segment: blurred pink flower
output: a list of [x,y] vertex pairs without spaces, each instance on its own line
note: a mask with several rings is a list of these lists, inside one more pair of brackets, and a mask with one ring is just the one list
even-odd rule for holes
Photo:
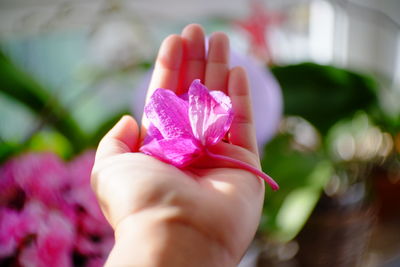
[[21,223],[21,216],[19,212],[6,208],[2,208],[0,211],[0,257],[6,257],[12,255],[20,241],[25,235],[27,231],[25,227]]
[[68,174],[70,186],[74,189],[65,194],[66,199],[69,205],[76,207],[74,208],[82,209],[89,214],[94,218],[98,219],[98,221],[104,221],[105,219],[101,211],[99,206],[95,195],[91,188],[90,179],[91,172],[94,162],[95,154],[95,150],[90,150],[74,159],[74,160],[67,165]]
[[21,265],[26,266],[61,266],[59,267],[67,266],[65,267],[72,266],[72,249],[75,236],[74,228],[71,222],[61,214],[53,211],[47,214],[43,219],[38,230],[36,238],[25,250],[23,250],[19,259]]
[[19,261],[22,266],[73,266],[73,254],[82,259],[78,264],[90,264],[92,258],[97,260],[92,262],[103,264],[112,246],[113,238],[113,232],[100,210],[95,195],[90,186],[90,175],[94,160],[94,151],[89,151],[71,162],[65,163],[55,155],[50,153],[36,153],[24,154],[10,160],[0,167],[0,258],[15,257],[15,263]]
[[96,257],[98,258],[93,257],[95,258],[91,258],[87,263],[86,266],[89,267],[100,267],[104,266],[104,259],[100,258]]
[[32,234],[37,233],[41,226],[42,222],[42,221],[46,220],[47,212],[48,214],[49,210],[45,205],[45,204],[37,200],[30,200],[25,203],[23,210],[21,212],[21,220],[27,224],[27,228],[30,234]]
[[4,205],[8,203],[13,201],[15,197],[22,194],[23,192],[16,183],[14,179],[13,173],[13,169],[14,161],[8,161],[10,162],[6,162],[3,166],[0,166],[0,205]]
[[95,150],[89,150],[84,153],[78,156],[72,161],[67,164],[67,168],[69,175],[70,183],[74,186],[78,186],[82,185],[85,186],[90,185],[90,177],[95,157]]
[[89,151],[76,158],[67,165],[72,188],[66,195],[66,199],[69,204],[69,206],[74,207],[76,215],[75,221],[75,225],[77,229],[77,238],[75,244],[78,252],[85,255],[107,255],[111,249],[111,247],[104,253],[99,253],[104,242],[103,238],[109,236],[113,237],[113,229],[110,227],[101,211],[95,195],[90,186],[90,174],[94,163],[95,151]]
[[25,154],[12,161],[6,166],[11,169],[14,181],[23,190],[27,197],[37,199],[48,205],[52,205],[57,206],[62,201],[60,193],[68,182],[66,169],[63,163],[56,155],[49,153],[41,153],[39,154]]

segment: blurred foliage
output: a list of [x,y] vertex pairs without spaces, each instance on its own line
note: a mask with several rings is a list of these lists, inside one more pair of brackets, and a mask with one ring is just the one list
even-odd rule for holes
[[48,124],[52,126],[67,138],[71,144],[73,151],[77,153],[83,150],[87,138],[79,126],[77,122],[73,119],[68,110],[61,105],[58,100],[54,97],[33,79],[27,74],[22,71],[9,60],[4,54],[0,52],[0,92],[22,103],[27,107],[41,119],[44,125]]
[[335,163],[328,150],[330,141],[327,137],[333,126],[354,116],[358,111],[362,110],[367,114],[378,114],[378,86],[373,78],[340,68],[309,63],[303,63],[298,65],[276,66],[271,69],[281,86],[284,100],[284,110],[285,116],[295,116],[302,117],[312,125],[318,132],[321,144],[311,149],[299,148],[292,133],[283,131],[276,138],[266,145],[262,162],[262,168],[280,183],[280,190],[267,195],[260,227],[260,231],[269,235],[272,239],[285,242],[294,238],[304,225],[318,201],[326,184],[335,172]]
[[40,131],[36,133],[30,138],[26,148],[30,151],[41,152],[50,151],[58,155],[62,158],[71,158],[73,155],[73,149],[69,141],[66,137],[55,131],[43,130],[45,131]]
[[[400,113],[390,114],[385,113],[382,109],[378,108],[375,108],[370,115],[371,120],[373,120],[375,124],[379,125],[383,130],[388,132],[394,135],[398,134],[400,131]],[[400,100],[396,95],[393,95],[394,99],[398,99]]]
[[[18,67],[0,51],[0,92],[21,103],[34,113],[38,117],[39,125],[37,131],[33,132],[31,136],[27,136],[26,140],[20,143],[14,143],[7,140],[0,140],[0,163],[13,155],[25,150],[42,151],[50,151],[54,152],[64,159],[68,159],[78,154],[87,148],[96,146],[104,134],[120,119],[122,115],[129,113],[128,108],[123,108],[119,111],[105,119],[101,125],[92,134],[85,134],[78,123],[73,117],[69,109],[61,105],[60,101],[33,78]],[[144,63],[138,66],[143,69],[148,67],[148,63]],[[51,129],[47,129],[50,125]]]
[[310,151],[306,152],[302,152],[294,149],[292,145],[293,139],[291,135],[287,134],[283,134],[278,136],[265,147],[265,155],[261,161],[263,169],[276,179],[280,186],[280,190],[267,195],[267,200],[264,205],[264,214],[260,226],[260,230],[269,232],[275,238],[282,241],[286,241],[291,239],[298,233],[313,209],[321,193],[321,190],[330,176],[332,167],[325,157],[322,151],[314,152]]
[[7,160],[10,157],[16,154],[22,150],[24,146],[21,144],[20,144],[13,142],[5,142],[1,140],[0,141],[0,163]]
[[302,63],[302,64],[277,67],[271,69],[281,86],[283,91],[285,114],[301,116],[313,124],[322,134],[326,134],[329,129],[338,121],[352,115],[356,111],[362,109],[370,109],[377,106],[377,84],[371,77],[358,74],[354,72],[330,66],[319,65],[314,63]]

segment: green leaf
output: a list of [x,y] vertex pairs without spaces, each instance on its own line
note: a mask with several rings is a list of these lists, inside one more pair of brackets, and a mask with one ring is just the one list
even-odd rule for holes
[[322,134],[326,134],[330,127],[334,125],[339,120],[352,115],[356,111],[362,109],[368,109],[377,105],[377,84],[372,78],[349,71],[331,66],[325,66],[312,63],[302,63],[302,64],[278,67],[271,68],[273,73],[279,82],[283,91],[284,103],[284,112],[288,115],[297,115],[303,117],[314,125]]
[[8,142],[0,142],[0,164],[1,164],[8,159],[18,153],[23,150],[24,146],[19,144]]
[[59,156],[64,159],[70,159],[73,154],[73,150],[69,141],[62,135],[57,132],[53,131],[41,131],[32,136],[28,143],[27,148],[31,151],[41,152],[42,151],[51,151]]
[[268,193],[264,205],[263,214],[260,226],[260,231],[267,234],[272,238],[281,241],[287,241],[293,238],[299,232],[311,213],[317,202],[325,184],[331,175],[332,169],[331,163],[325,159],[325,156],[320,152],[301,152],[293,149],[291,135],[279,135],[266,146],[265,151],[265,155],[262,161],[263,170],[273,177],[277,181],[280,186],[279,191]]
[[74,152],[80,152],[85,148],[86,142],[86,136],[82,131],[78,124],[70,114],[68,110],[64,108],[61,104],[30,76],[22,71],[11,62],[4,54],[0,52],[0,92],[7,95],[23,104],[36,114],[41,119],[44,124],[48,124],[52,126],[67,138],[71,144]]

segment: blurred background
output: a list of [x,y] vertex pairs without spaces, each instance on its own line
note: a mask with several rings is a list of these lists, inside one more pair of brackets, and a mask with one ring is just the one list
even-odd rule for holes
[[201,23],[208,34],[214,31],[225,31],[231,39],[232,65],[244,65],[250,75],[256,120],[257,136],[262,155],[262,167],[282,186],[278,192],[268,191],[259,230],[240,266],[400,266],[400,2],[396,0],[276,0],[200,1],[56,0],[0,0],[0,266],[101,266],[113,243],[112,233],[101,214],[89,186],[89,177],[94,155],[93,150],[101,137],[123,114],[132,113],[139,116],[143,107],[143,95],[160,42],[170,33],[179,33],[187,23]]

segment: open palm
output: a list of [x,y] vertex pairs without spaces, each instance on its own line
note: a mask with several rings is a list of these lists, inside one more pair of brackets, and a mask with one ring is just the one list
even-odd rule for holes
[[[133,118],[126,115],[102,140],[99,145],[92,174],[92,183],[104,213],[117,234],[126,225],[130,225],[141,213],[184,224],[195,229],[226,249],[234,262],[238,262],[251,241],[258,226],[264,195],[264,183],[252,173],[237,168],[225,162],[203,158],[189,168],[179,169],[146,155],[137,152],[141,142],[140,132],[144,133],[147,123],[144,119],[142,132]],[[179,94],[184,93],[194,79],[200,79],[210,90],[221,90],[228,94],[232,101],[235,117],[226,140],[211,148],[212,152],[240,160],[259,168],[259,161],[254,129],[249,89],[245,71],[239,67],[230,70],[228,65],[229,45],[228,39],[224,33],[215,33],[210,37],[208,55],[205,51],[205,38],[202,28],[197,25],[188,25],[180,35],[172,35],[166,38],[160,48],[149,90],[148,97],[157,88],[167,88]]]

